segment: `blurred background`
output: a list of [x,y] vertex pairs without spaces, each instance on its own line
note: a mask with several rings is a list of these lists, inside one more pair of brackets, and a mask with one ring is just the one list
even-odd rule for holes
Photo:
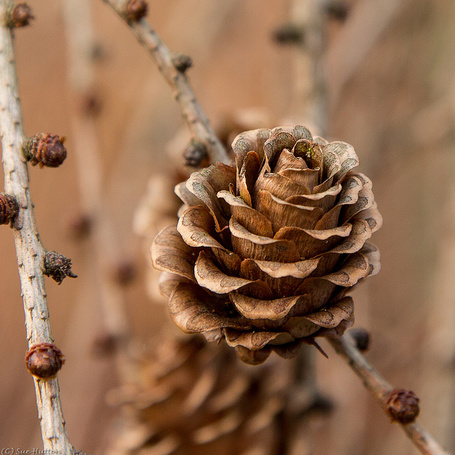
[[[101,1],[89,1],[92,17],[91,71],[78,73],[73,14],[64,0],[29,0],[35,19],[30,26],[16,30],[17,67],[26,135],[47,132],[66,136],[68,157],[61,169],[30,168],[31,189],[39,231],[45,247],[70,256],[77,279],[67,279],[60,286],[48,279],[47,290],[54,338],[68,360],[59,375],[64,413],[71,442],[79,449],[94,454],[103,453],[112,437],[112,423],[119,411],[107,404],[106,393],[119,384],[115,359],[95,354],[109,326],[122,326],[110,307],[100,303],[101,274],[130,284],[111,286],[113,305],[121,305],[136,344],[155,345],[162,330],[173,332],[165,306],[150,291],[149,239],[132,226],[152,175],[165,175],[175,169],[178,145],[171,159],[166,147],[183,125],[180,112],[154,62],[119,18]],[[448,450],[455,450],[455,164],[454,154],[455,140],[455,3],[442,0],[350,0],[346,19],[327,19],[328,114],[327,137],[353,143],[361,162],[360,170],[371,178],[384,225],[372,240],[381,250],[382,272],[355,291],[356,325],[369,329],[373,343],[367,357],[394,386],[413,389],[421,399],[421,422]],[[300,45],[279,45],[272,37],[277,28],[292,21],[297,0],[150,0],[148,18],[171,50],[191,55],[195,66],[188,73],[196,93],[213,124],[221,126],[253,109],[269,128],[286,119],[299,122],[305,100],[298,96]],[[351,370],[321,341],[330,358],[317,357],[317,376],[321,390],[335,402],[335,408],[314,431],[314,453],[382,455],[418,454],[398,425],[391,424]],[[24,320],[13,238],[7,226],[0,230],[1,281],[0,356],[0,447],[42,448],[32,379],[23,365],[26,348]],[[86,215],[92,211],[101,217],[94,239],[84,234]]]

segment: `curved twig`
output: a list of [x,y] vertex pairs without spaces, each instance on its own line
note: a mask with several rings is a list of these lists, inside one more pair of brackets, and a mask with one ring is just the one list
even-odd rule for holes
[[[2,146],[5,186],[5,191],[17,200],[20,210],[13,228],[24,308],[27,339],[29,346],[35,343],[47,342],[52,343],[53,339],[49,322],[49,311],[46,298],[43,269],[45,250],[40,240],[36,224],[29,188],[28,168],[22,153],[22,145],[24,138],[21,109],[19,101],[12,32],[4,23],[5,15],[10,3],[6,0],[0,0],[0,7],[0,129]],[[60,399],[58,379],[45,380],[34,378],[37,404],[44,449],[54,453],[68,454],[74,451],[66,432]]]
[[[363,383],[372,396],[378,400],[384,409],[386,400],[389,393],[394,389],[373,367],[360,352],[355,346],[351,336],[347,333],[339,339],[328,339],[335,350],[348,364],[361,379]],[[444,450],[432,436],[420,425],[415,421],[412,423],[399,423],[409,438],[422,454],[427,455],[450,455],[450,453]]]
[[198,139],[207,144],[209,152],[213,161],[218,161],[229,164],[230,160],[223,146],[213,130],[205,113],[200,105],[186,76],[184,71],[179,71],[174,65],[171,52],[162,41],[153,28],[144,18],[136,22],[128,22],[125,18],[124,12],[128,1],[122,0],[102,0],[108,5],[117,13],[120,18],[131,28],[138,40],[148,51],[152,56],[156,63],[160,71],[174,92],[174,96],[180,106],[183,115],[193,136]]

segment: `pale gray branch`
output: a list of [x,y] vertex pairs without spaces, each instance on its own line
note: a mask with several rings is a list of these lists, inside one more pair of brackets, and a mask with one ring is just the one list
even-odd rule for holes
[[[347,333],[339,339],[329,339],[335,351],[339,354],[361,379],[363,383],[372,396],[380,403],[383,409],[385,408],[385,402],[389,393],[394,389],[373,367],[355,346],[351,336]],[[445,451],[431,435],[431,434],[416,422],[405,424],[399,423],[409,438],[422,454],[427,455],[450,455],[449,452]]]
[[[5,191],[16,198],[20,208],[19,213],[12,230],[14,235],[24,308],[27,340],[30,347],[33,343],[53,342],[49,321],[49,311],[46,298],[43,269],[45,252],[38,233],[29,188],[29,179],[27,165],[22,153],[22,144],[24,137],[17,84],[12,31],[3,23],[9,2],[5,0],[0,0],[0,128],[2,147],[5,184]],[[44,380],[35,378],[36,397],[44,449],[52,453],[68,454],[74,451],[67,435],[61,406],[58,379]]]
[[218,161],[229,164],[230,160],[223,146],[217,137],[205,113],[200,105],[184,72],[177,70],[172,61],[172,53],[162,41],[148,21],[144,18],[136,22],[129,22],[125,20],[124,15],[125,7],[128,2],[124,0],[102,0],[107,4],[128,24],[140,43],[145,47],[152,56],[165,79],[173,90],[175,99],[179,103],[182,114],[185,119],[192,134],[196,138],[206,143],[211,157],[213,161]]

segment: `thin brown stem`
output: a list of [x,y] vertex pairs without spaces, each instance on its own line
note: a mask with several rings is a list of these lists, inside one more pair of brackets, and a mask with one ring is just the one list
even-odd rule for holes
[[[37,228],[30,194],[28,168],[22,153],[22,145],[24,138],[21,109],[18,92],[12,30],[5,25],[4,20],[9,4],[8,0],[0,0],[0,128],[5,185],[5,191],[17,200],[20,210],[12,230],[14,236],[25,316],[25,321],[28,345],[44,342],[53,343],[53,339],[49,321],[49,309],[47,303],[43,272],[45,250],[41,242]],[[34,378],[38,411],[44,448],[51,453],[59,453],[64,454],[73,453],[73,448],[66,433],[65,422],[61,406],[58,379],[46,380]]]
[[[113,221],[108,209],[103,191],[103,173],[96,120],[94,115],[86,112],[82,108],[74,112],[71,119],[75,142],[75,155],[77,159],[79,185],[83,210],[92,222],[92,235],[95,269],[98,276],[101,299],[101,306],[107,334],[123,342],[129,337],[129,331],[124,302],[125,297],[121,288],[110,275],[114,265],[120,262],[120,257],[115,251],[119,241],[116,237]],[[82,100],[92,95],[97,96],[94,87],[94,61],[91,51],[96,44],[91,19],[90,2],[86,0],[68,0],[65,4],[65,20],[67,27],[67,31],[70,60],[69,64],[70,72],[70,86],[77,105],[82,106]]]
[[318,0],[294,0],[291,4],[291,20],[293,25],[301,30],[302,38],[298,46],[298,55],[295,59],[295,90],[296,114],[317,134],[325,137],[328,130],[328,100],[326,66],[327,40],[327,14],[325,14],[325,2]]
[[[361,379],[363,383],[372,396],[380,403],[383,409],[385,409],[385,402],[389,393],[394,389],[373,367],[355,346],[351,336],[346,334],[339,339],[331,339],[329,340],[335,350],[340,356],[354,371]],[[422,454],[427,455],[450,455],[449,452],[445,451],[431,435],[431,434],[415,421],[412,423],[400,424],[403,429],[409,438]]]
[[184,71],[179,71],[174,65],[172,58],[172,53],[162,41],[148,21],[143,18],[136,22],[129,22],[125,19],[124,12],[128,2],[124,0],[102,0],[108,5],[119,15],[134,33],[139,42],[145,47],[152,56],[156,63],[161,73],[173,91],[174,97],[179,104],[183,115],[193,136],[198,139],[207,144],[212,161],[218,161],[229,164],[230,160],[223,145],[217,137],[206,115],[198,101],[189,82]]

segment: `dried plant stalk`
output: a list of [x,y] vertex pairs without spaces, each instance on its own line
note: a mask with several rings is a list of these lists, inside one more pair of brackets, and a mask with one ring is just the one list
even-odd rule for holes
[[203,142],[207,144],[212,160],[222,162],[226,164],[230,162],[229,158],[222,144],[216,135],[205,113],[200,105],[186,76],[184,71],[179,71],[174,63],[172,53],[162,41],[150,24],[143,18],[138,21],[128,21],[125,16],[125,12],[128,1],[122,0],[102,0],[107,4],[128,24],[140,43],[147,49],[154,59],[160,71],[168,83],[174,91],[174,96],[181,108],[182,114],[186,121],[193,136]]
[[[0,27],[0,125],[5,182],[5,191],[17,199],[20,209],[18,216],[14,223],[13,228],[24,308],[28,346],[43,342],[53,343],[53,339],[49,322],[49,314],[44,283],[43,264],[45,252],[38,233],[29,188],[28,168],[22,153],[22,145],[24,138],[21,109],[19,101],[12,32],[3,22],[9,2],[5,0],[0,1],[0,16],[2,20]],[[53,453],[72,453],[73,449],[66,432],[57,379],[45,380],[34,378],[38,411],[44,448]]]
[[[345,334],[340,339],[331,338],[330,341],[335,350],[348,364],[361,379],[368,391],[379,401],[384,409],[389,394],[394,388],[383,378],[379,374],[354,345],[349,334]],[[412,423],[399,423],[409,438],[422,454],[427,455],[450,455],[449,452],[445,451],[432,436],[428,431],[415,421]]]

